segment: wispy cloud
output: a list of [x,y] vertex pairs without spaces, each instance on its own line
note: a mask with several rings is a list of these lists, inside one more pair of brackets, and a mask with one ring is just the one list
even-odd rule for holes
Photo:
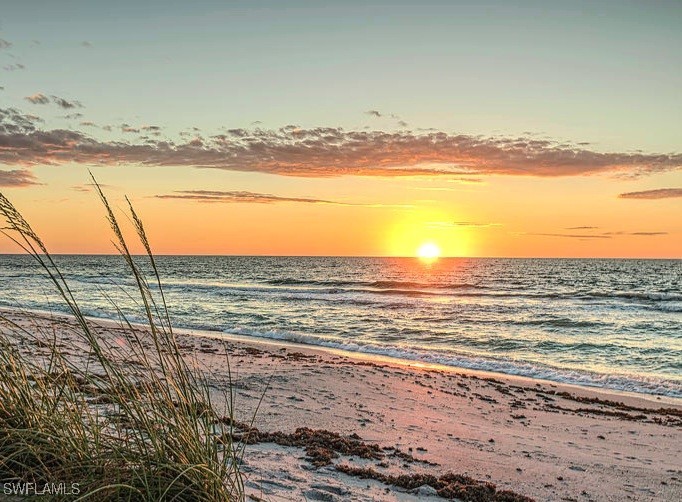
[[48,104],[49,102],[49,98],[45,95],[41,93],[37,93],[23,98],[33,104]]
[[570,238],[581,239],[609,239],[613,236],[609,235],[599,234],[578,234],[556,233],[534,233],[529,235],[539,236],[554,237]]
[[3,39],[0,39],[0,50],[5,49],[12,47],[12,43]]
[[4,70],[12,72],[13,71],[23,70],[27,67],[21,63],[13,63],[15,64],[11,64],[3,66]]
[[43,105],[47,104],[51,101],[63,109],[82,108],[82,104],[77,101],[70,101],[60,97],[53,95],[49,97],[41,93],[37,93],[23,98],[33,104],[38,104]]
[[[592,233],[581,233],[577,234],[573,233],[532,233],[527,235],[568,238],[583,239],[610,239],[619,236],[655,236],[668,235],[668,232],[660,231],[637,231],[633,232],[617,231],[612,232]],[[591,228],[597,228],[596,226]]]
[[246,191],[189,190],[182,190],[167,194],[154,195],[154,198],[163,199],[186,200],[207,203],[257,203],[262,204],[289,203],[325,204],[329,205],[397,209],[408,209],[413,207],[410,205],[396,204],[362,203],[338,201],[311,197],[292,197]]
[[404,128],[408,126],[408,124],[406,121],[402,120],[400,116],[393,113],[387,114],[381,112],[377,110],[372,109],[365,112],[365,114],[372,116],[377,118],[388,117],[397,121],[398,125]]
[[454,227],[455,226],[462,227],[482,227],[501,226],[501,224],[499,223],[487,223],[475,222],[461,221],[459,222],[453,222]]
[[63,109],[81,108],[84,106],[79,102],[74,100],[70,101],[63,98],[52,95],[51,97],[53,102]]
[[458,176],[476,174],[518,175],[548,177],[616,173],[634,176],[682,169],[682,154],[602,153],[583,149],[558,146],[550,141],[525,138],[516,139],[449,134],[444,132],[424,132],[349,131],[336,127],[304,129],[290,125],[279,129],[233,129],[223,134],[196,137],[191,140],[107,141],[97,139],[82,131],[57,129],[44,130],[16,109],[0,109],[0,162],[13,165],[60,164],[68,162],[113,165],[125,163],[159,166],[187,166],[305,177],[326,177],[350,175],[369,176]]
[[[71,191],[72,190],[80,192],[91,192],[93,191],[95,186],[94,183],[87,183],[83,184],[77,185],[71,187]],[[105,188],[110,189],[115,188],[111,185],[110,185],[99,183],[99,187],[101,188]]]
[[595,226],[576,226],[574,227],[566,227],[565,230],[588,230],[599,229],[599,227]]
[[619,194],[618,198],[629,199],[653,199],[676,198],[682,197],[682,188],[663,188],[661,189],[655,189],[642,191],[623,193]]
[[610,236],[620,236],[624,235],[629,236],[653,236],[668,235],[668,232],[658,231],[645,231],[629,232],[617,231],[615,232],[606,232],[601,235]]
[[480,222],[460,221],[448,222],[450,221],[442,222],[436,221],[434,222],[428,222],[427,226],[433,227],[448,228],[457,228],[455,227],[464,228],[477,228],[498,227],[502,225],[500,223]]
[[23,169],[16,170],[10,170],[8,171],[0,170],[0,186],[5,187],[25,187],[40,184],[32,173]]
[[201,190],[181,190],[172,194],[156,195],[155,197],[161,199],[169,199],[192,200],[201,202],[220,203],[261,203],[265,204],[285,202],[323,204],[346,205],[356,205],[353,204],[315,198],[301,197],[290,197],[244,191],[223,191]]

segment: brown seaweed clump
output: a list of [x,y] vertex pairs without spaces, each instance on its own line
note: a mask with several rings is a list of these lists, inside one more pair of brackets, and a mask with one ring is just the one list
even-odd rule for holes
[[287,433],[279,431],[273,432],[263,432],[242,424],[234,423],[235,427],[243,432],[232,434],[233,438],[246,444],[267,443],[274,443],[282,446],[303,448],[308,458],[315,467],[319,467],[331,464],[333,459],[338,458],[339,454],[349,456],[354,456],[365,459],[373,459],[377,460],[383,458],[383,453],[379,445],[366,443],[356,434],[344,437],[337,433],[325,430],[316,430],[305,427],[299,428],[293,433]]
[[493,483],[480,481],[470,477],[449,472],[438,477],[428,474],[411,474],[393,475],[381,473],[370,467],[357,467],[346,465],[337,465],[336,470],[345,474],[363,479],[373,479],[389,485],[409,490],[418,488],[425,485],[429,486],[435,489],[440,497],[448,499],[456,499],[468,502],[533,502],[531,498],[506,490],[498,490]]

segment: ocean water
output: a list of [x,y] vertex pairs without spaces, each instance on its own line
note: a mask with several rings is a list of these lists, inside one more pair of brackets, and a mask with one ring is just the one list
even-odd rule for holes
[[[181,327],[297,342],[448,365],[642,393],[682,398],[682,260],[550,259],[439,259],[431,264],[408,258],[226,257],[167,257],[157,258],[174,325]],[[132,320],[142,320],[142,312],[128,294],[134,295],[133,283],[120,256],[60,256],[56,259],[87,315],[116,319],[115,301]],[[0,306],[66,310],[40,270],[27,256],[0,256]]]

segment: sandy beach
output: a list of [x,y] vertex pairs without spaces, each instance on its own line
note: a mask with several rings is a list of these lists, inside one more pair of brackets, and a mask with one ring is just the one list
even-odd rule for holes
[[[178,343],[188,359],[206,373],[220,407],[225,404],[224,393],[232,388],[234,416],[238,424],[235,435],[247,442],[243,466],[248,499],[257,500],[435,500],[453,494],[441,489],[458,476],[467,476],[457,482],[484,498],[494,484],[500,500],[524,500],[523,496],[538,500],[679,500],[682,495],[682,403],[673,399],[610,393],[605,391],[507,376],[418,364],[290,344],[224,336],[213,332],[178,332]],[[63,316],[5,310],[3,316],[22,326],[53,331],[66,354],[87,363],[89,355],[73,330],[73,320]],[[92,320],[103,337],[122,341],[131,334],[113,322]],[[39,358],[47,349],[27,343],[20,349]]]

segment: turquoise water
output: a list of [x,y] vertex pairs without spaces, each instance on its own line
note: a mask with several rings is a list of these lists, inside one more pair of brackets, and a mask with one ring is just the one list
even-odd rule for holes
[[[484,259],[442,259],[430,264],[410,258],[188,257],[158,257],[175,326],[291,341],[442,364],[629,391],[682,397],[682,260]],[[87,314],[115,319],[115,311],[107,297],[114,299],[133,320],[142,320],[141,312],[126,294],[135,293],[120,256],[62,256],[57,259]],[[0,305],[37,309],[64,309],[40,270],[26,256],[0,256]]]

